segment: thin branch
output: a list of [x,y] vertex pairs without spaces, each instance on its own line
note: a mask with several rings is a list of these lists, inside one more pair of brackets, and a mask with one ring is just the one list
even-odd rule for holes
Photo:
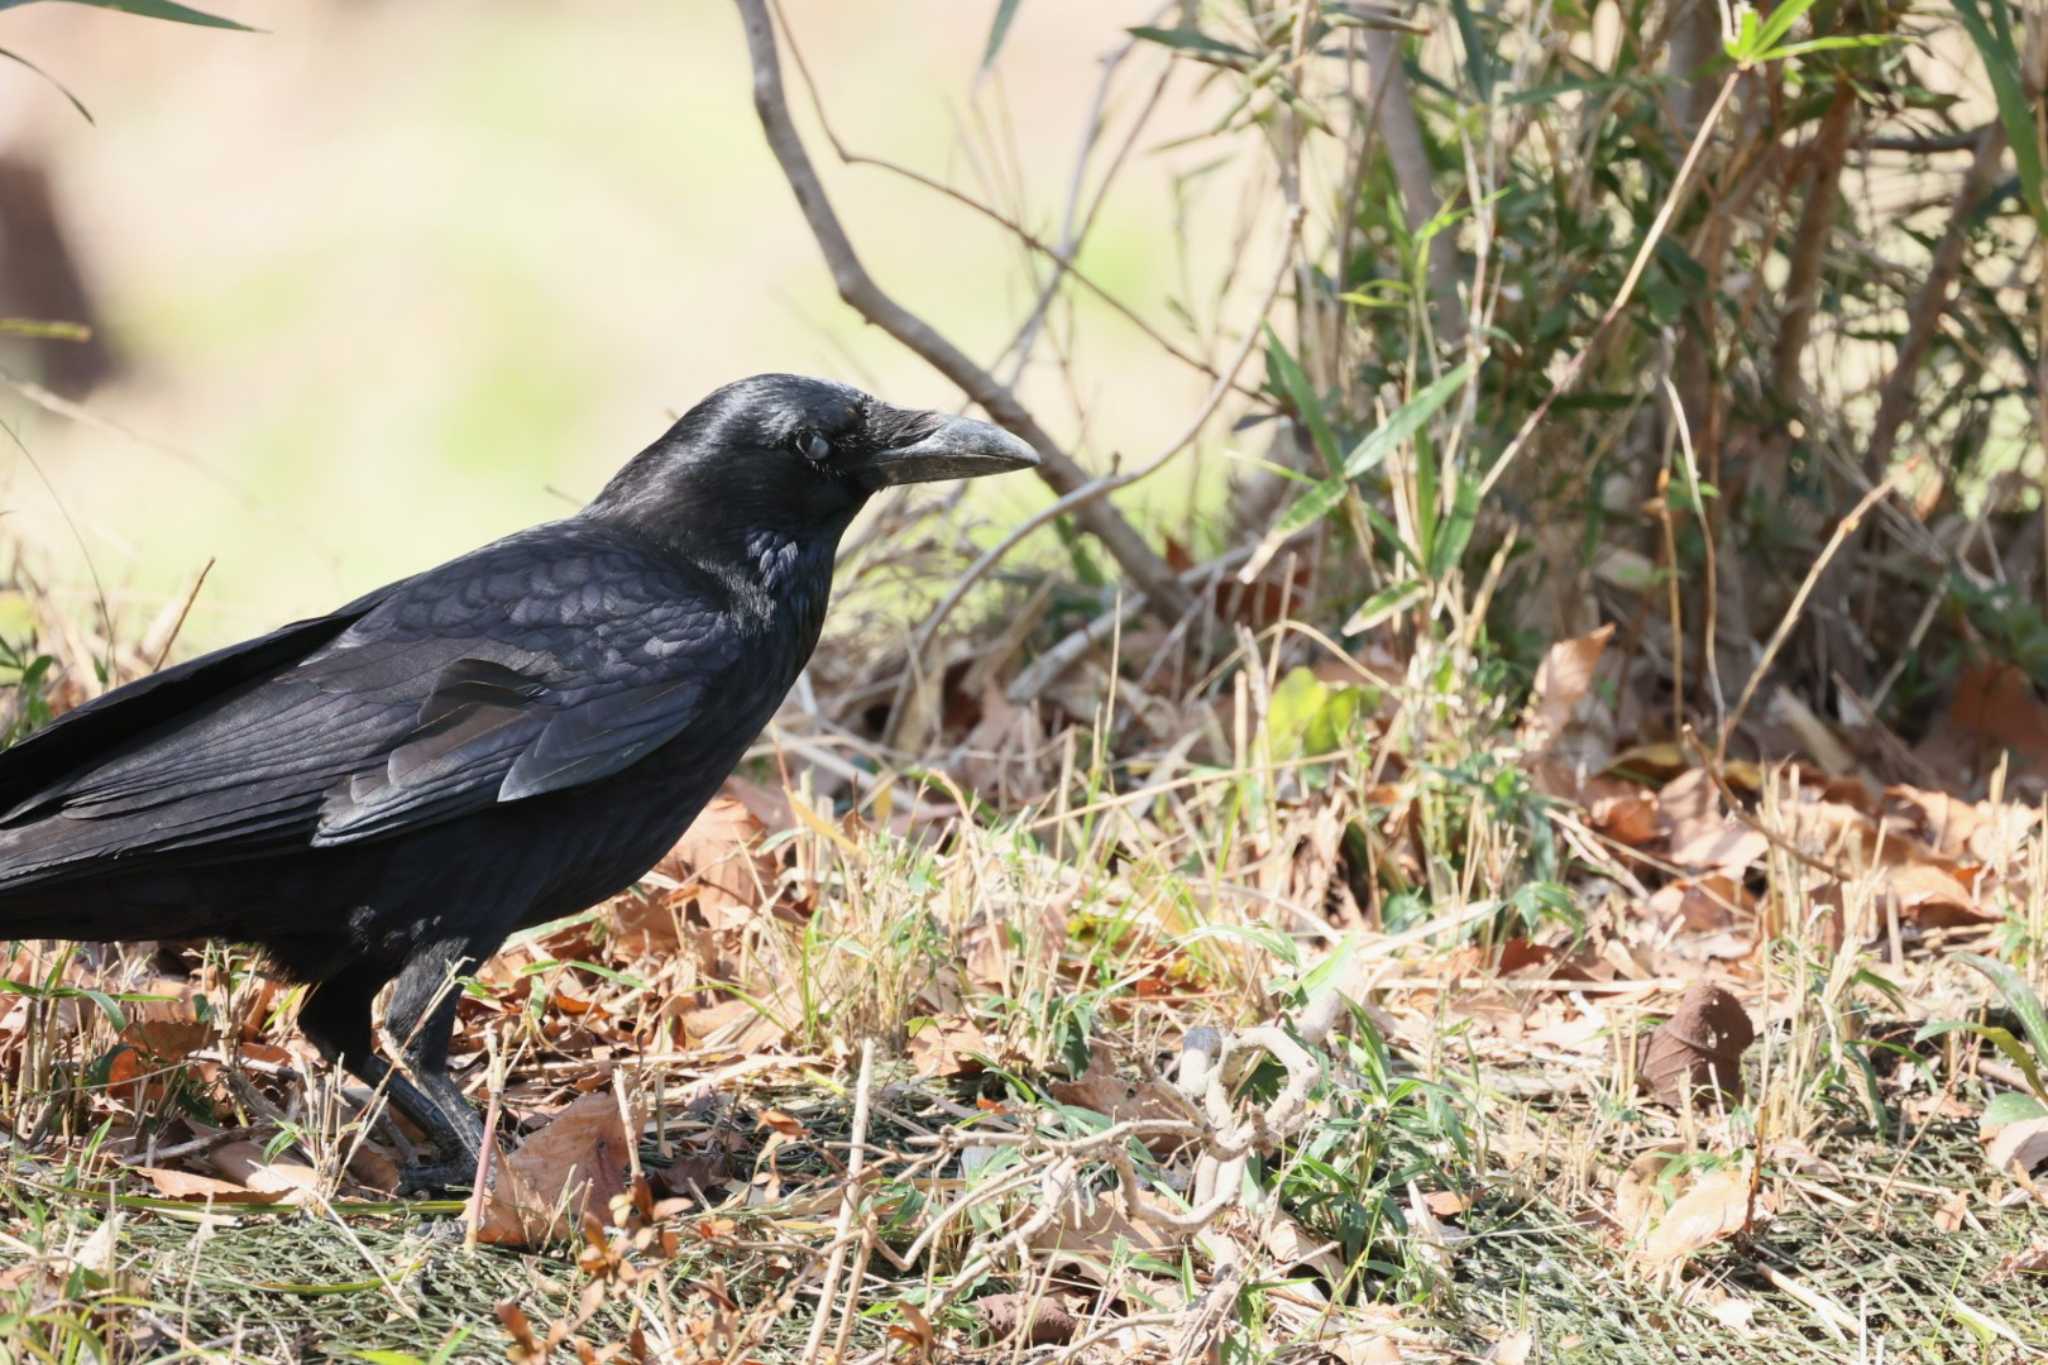
[[[754,102],[768,142],[818,244],[842,300],[950,379],[997,423],[1031,444],[1041,456],[1040,477],[1059,494],[1071,493],[1088,484],[1087,475],[1008,389],[945,337],[882,291],[865,269],[827,197],[791,117],[782,80],[772,21],[764,0],[734,0],[743,20],[753,71]],[[1193,609],[1194,600],[1173,571],[1111,504],[1097,500],[1076,510],[1076,522],[1099,542],[1146,597],[1153,611],[1170,621]]]
[[970,590],[1022,541],[1052,521],[1155,474],[1194,441],[1228,393],[1235,388],[1235,378],[1259,342],[1261,322],[1268,316],[1287,278],[1304,215],[1298,207],[1289,216],[1274,277],[1244,335],[1240,349],[1180,433],[1152,457],[1126,471],[1096,478],[1019,523],[995,545],[978,557],[919,626],[912,648],[921,655],[940,627]]
[[1976,154],[1957,194],[1949,226],[1934,253],[1927,277],[1910,308],[1908,330],[1900,345],[1892,371],[1884,382],[1863,467],[1873,480],[1884,477],[1899,430],[1912,410],[1918,371],[1931,346],[1935,334],[1950,305],[1952,288],[1958,275],[1976,211],[1991,190],[2000,171],[2006,142],[2003,123],[1993,122],[1978,135]]
[[1488,470],[1478,490],[1481,498],[1490,492],[1558,398],[1575,387],[1593,353],[1626,304],[1646,268],[1651,255],[1687,189],[1692,172],[1737,83],[1739,73],[1731,72],[1723,83],[1683,161],[1664,202],[1649,229],[1619,290],[1597,323],[1585,345],[1578,351],[1545,398],[1527,417],[1505,449]]
[[1809,597],[1835,555],[1873,507],[1894,490],[1890,478],[1878,482],[1837,525],[1829,540],[1813,564],[1747,680],[1717,738],[1715,754],[1716,765],[1724,762],[1728,744],[1762,680],[1801,614]]
[[[1158,106],[1174,69],[1170,62],[1165,65],[1103,173],[1102,178],[1084,213],[1080,207],[1088,163],[1104,130],[1108,92],[1121,65],[1140,45],[1140,40],[1132,36],[1118,48],[1102,58],[1102,71],[1091,99],[1068,187],[1059,239],[1061,253],[1070,258],[1078,253],[1119,173]],[[1064,280],[1066,267],[1056,265],[1027,315],[996,363],[1001,366],[1004,357],[1014,357],[1010,383],[1020,377]],[[1156,24],[1174,5],[1168,0],[1146,22]]]
[[1792,394],[1800,381],[1800,369],[1820,291],[1823,252],[1833,227],[1840,180],[1857,103],[1854,87],[1844,79],[1824,117],[1815,143],[1815,161],[1807,186],[1802,215],[1796,230],[1783,297],[1787,300],[1774,350],[1774,386],[1779,395]]
[[[868,166],[889,172],[942,196],[998,224],[1031,251],[1051,260],[1056,267],[1055,282],[1065,274],[1173,358],[1215,379],[1217,372],[1208,362],[1179,348],[1127,305],[1082,271],[1072,256],[1072,249],[1050,245],[1009,214],[963,191],[915,169],[887,159],[854,151],[841,141],[828,118],[818,89],[792,34],[789,51],[811,101],[820,128],[839,160],[849,166]],[[1239,390],[1248,397],[1258,396],[1253,390]]]
[[[1400,191],[1409,230],[1417,233],[1441,213],[1441,202],[1434,188],[1433,174],[1399,51],[1398,35],[1375,29],[1364,33],[1374,119]],[[1453,233],[1437,232],[1428,243],[1427,277],[1433,304],[1433,322],[1438,340],[1454,348],[1462,343],[1467,329],[1467,312],[1459,296],[1459,266]]]
[[151,666],[151,673],[161,670],[186,622],[196,599],[216,562],[215,557],[209,557],[197,576],[183,603],[178,615],[157,652]]
[[1873,136],[1862,139],[1858,145],[1869,150],[1890,151],[1918,154],[1932,154],[1975,150],[1982,135],[1990,125],[1982,128],[1942,133]]
[[874,1038],[863,1039],[856,1091],[851,1143],[835,1237],[819,1292],[819,1303],[801,1360],[807,1365],[815,1361],[831,1314],[838,1277],[842,1266],[849,1233],[861,1195],[861,1183],[865,1159],[875,1047]]

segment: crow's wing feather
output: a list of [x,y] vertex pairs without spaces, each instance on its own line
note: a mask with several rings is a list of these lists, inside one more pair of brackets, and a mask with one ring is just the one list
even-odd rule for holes
[[[673,737],[697,717],[706,688],[699,658],[657,682],[605,691],[570,704],[548,683],[483,660],[464,659],[451,666],[419,711],[420,723],[393,748],[382,768],[359,774],[329,791],[313,843],[328,845],[370,838],[502,801],[517,800],[592,782],[625,769]],[[487,685],[473,680],[485,671],[499,676]]]
[[287,667],[330,643],[369,613],[377,601],[373,595],[327,616],[292,623],[260,637],[215,651],[151,675],[77,707],[0,754],[0,825],[16,822],[59,793],[80,770],[102,762],[152,730],[229,691]]
[[551,718],[531,745],[522,751],[500,787],[500,800],[515,800],[593,782],[623,769],[663,744],[699,713],[706,691],[706,680],[694,672],[629,689],[563,711]]
[[210,858],[291,845],[328,845],[375,839],[489,806],[598,780],[641,758],[702,715],[704,699],[735,678],[745,642],[727,590],[705,571],[650,556],[596,527],[561,523],[513,537],[393,588],[368,610],[323,632],[307,631],[305,648],[210,695],[188,690],[151,725],[69,768],[47,774],[23,828],[0,831],[0,889],[83,874],[104,857],[200,850]]

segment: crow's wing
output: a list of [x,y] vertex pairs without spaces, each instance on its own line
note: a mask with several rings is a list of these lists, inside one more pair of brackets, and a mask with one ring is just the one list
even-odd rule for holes
[[25,811],[33,825],[0,832],[0,888],[89,874],[106,858],[161,854],[215,858],[288,846],[331,845],[383,837],[489,806],[589,782],[620,771],[699,718],[705,697],[735,677],[746,643],[727,590],[702,569],[654,558],[608,531],[572,521],[526,532],[399,585],[317,652],[191,708],[47,788]]
[[11,823],[35,810],[82,769],[115,754],[144,735],[241,686],[292,665],[334,640],[368,613],[376,603],[373,596],[327,616],[291,623],[263,636],[221,649],[136,681],[75,708],[41,730],[0,753],[0,824]]
[[382,764],[331,788],[325,800],[313,844],[328,845],[356,841],[439,820],[497,802],[516,800],[591,782],[623,770],[673,737],[698,716],[711,673],[702,656],[662,669],[662,676],[647,683],[589,687],[580,678],[547,682],[543,676],[473,656],[450,664],[418,711],[418,723],[392,748]]

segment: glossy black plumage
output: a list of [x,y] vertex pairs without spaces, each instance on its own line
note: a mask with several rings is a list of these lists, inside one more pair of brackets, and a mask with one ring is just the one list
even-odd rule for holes
[[413,1173],[418,1186],[463,1179],[472,1168],[482,1128],[444,1066],[454,1003],[443,987],[452,969],[472,970],[516,928],[572,912],[629,886],[672,844],[762,729],[808,659],[822,627],[838,539],[868,497],[885,484],[998,472],[1031,464],[1029,447],[986,424],[893,408],[839,384],[770,374],[728,386],[699,404],[576,516],[523,531],[347,605],[115,690],[0,755],[0,937],[119,940],[210,935],[259,945],[285,973],[316,984],[300,1024],[314,1044],[374,1085],[388,1069],[370,1047],[370,1002],[385,982],[397,980],[386,1023],[408,1066],[389,1079],[393,1100],[433,1136],[447,1161]]

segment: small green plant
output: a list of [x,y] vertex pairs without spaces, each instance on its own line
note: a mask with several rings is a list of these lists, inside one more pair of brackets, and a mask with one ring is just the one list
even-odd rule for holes
[[2006,963],[1975,954],[1959,954],[1959,959],[1986,977],[1995,986],[2020,1025],[2022,1037],[2006,1027],[1963,1020],[1930,1021],[1915,1036],[1916,1043],[1953,1032],[1969,1032],[1992,1044],[2025,1078],[2027,1089],[2001,1092],[1988,1103],[1982,1118],[1988,1127],[2048,1116],[2048,1010],[2019,972]]
[[12,692],[4,723],[0,728],[0,748],[10,747],[50,722],[54,717],[48,691],[51,670],[55,663],[54,656],[39,651],[31,643],[17,644],[0,636],[0,687]]

